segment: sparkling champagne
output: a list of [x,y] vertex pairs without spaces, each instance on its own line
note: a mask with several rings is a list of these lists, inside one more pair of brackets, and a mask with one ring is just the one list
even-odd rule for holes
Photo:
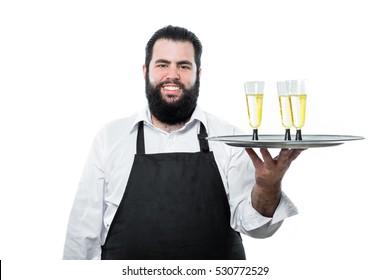
[[247,94],[246,97],[247,106],[249,122],[251,127],[254,129],[256,129],[260,126],[262,118],[262,112],[263,94]]
[[292,124],[293,126],[292,113],[290,97],[287,95],[284,96],[279,96],[280,114],[281,112],[282,125],[287,129],[291,128]]
[[302,94],[298,95],[292,95],[290,96],[292,112],[293,120],[293,124],[298,130],[302,128],[303,127],[305,123],[306,103],[306,95],[300,95]]

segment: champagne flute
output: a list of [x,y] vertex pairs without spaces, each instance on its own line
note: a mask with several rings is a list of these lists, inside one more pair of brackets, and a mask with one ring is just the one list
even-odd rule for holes
[[264,86],[265,82],[261,81],[249,81],[244,83],[245,89],[247,108],[248,113],[249,123],[253,130],[252,140],[258,140],[258,129],[261,123],[262,117],[262,110],[263,98]]
[[291,140],[291,134],[290,129],[293,124],[293,121],[291,103],[289,85],[288,81],[278,81],[277,83],[277,87],[279,103],[281,117],[282,125],[284,126],[285,130],[285,135],[284,140]]
[[290,95],[291,106],[292,110],[293,124],[296,129],[296,140],[302,140],[302,128],[305,123],[306,108],[307,90],[307,85],[306,80],[289,80],[288,84]]

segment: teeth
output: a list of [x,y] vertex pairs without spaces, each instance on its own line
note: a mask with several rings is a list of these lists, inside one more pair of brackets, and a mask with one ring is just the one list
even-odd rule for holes
[[180,88],[176,86],[165,86],[164,88],[168,90],[173,90],[171,91],[175,90],[179,90]]

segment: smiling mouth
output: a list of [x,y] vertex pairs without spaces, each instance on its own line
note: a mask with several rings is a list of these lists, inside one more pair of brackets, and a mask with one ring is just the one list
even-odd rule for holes
[[181,87],[177,85],[171,84],[165,84],[167,85],[163,85],[162,89],[165,91],[170,92],[176,92],[181,91]]
[[166,84],[161,87],[161,92],[163,100],[164,99],[168,102],[174,102],[178,100],[182,93],[182,90],[180,86],[175,84],[171,84]]

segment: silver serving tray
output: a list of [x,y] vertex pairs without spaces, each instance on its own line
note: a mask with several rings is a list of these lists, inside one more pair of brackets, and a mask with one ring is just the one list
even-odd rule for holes
[[219,141],[231,146],[240,147],[263,148],[278,148],[301,149],[313,148],[326,147],[340,145],[347,141],[362,140],[365,138],[360,136],[344,135],[307,135],[303,134],[302,136],[303,140],[299,141],[295,140],[284,140],[284,135],[259,135],[257,140],[252,140],[252,135],[243,135],[221,136],[208,137],[207,140],[212,141]]

